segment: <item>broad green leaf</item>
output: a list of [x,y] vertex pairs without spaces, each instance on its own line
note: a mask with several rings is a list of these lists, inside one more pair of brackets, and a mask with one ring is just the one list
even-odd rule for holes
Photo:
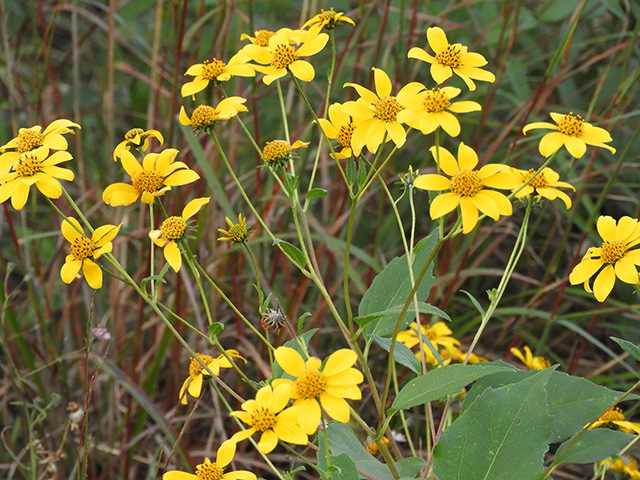
[[310,190],[309,190],[306,195],[307,199],[311,199],[321,197],[323,197],[327,195],[327,190],[320,188],[314,188]]
[[[386,316],[395,316],[396,319],[402,311],[405,305],[397,305],[381,312],[377,312],[354,318],[355,322],[362,327],[379,318]],[[437,316],[450,322],[451,318],[444,312],[438,308],[430,304],[423,302],[418,302],[418,310],[420,313]],[[412,302],[407,312],[407,316],[408,316],[416,312]]]
[[[414,353],[405,345],[397,341],[396,340],[394,350],[394,361],[410,369],[415,373],[420,374],[421,372],[421,366],[420,362]],[[388,352],[390,351],[391,341],[392,339],[373,335],[370,337],[383,349]]]
[[425,461],[421,458],[415,457],[408,457],[402,459],[395,463],[396,468],[400,477],[415,478],[422,468],[424,468],[426,465]]
[[[547,386],[549,414],[553,416],[552,431],[548,443],[557,443],[562,441],[581,430],[583,426],[601,414],[606,407],[622,396],[622,393],[595,384],[583,378],[571,376],[560,372],[553,372]],[[534,375],[537,371],[519,371],[515,372],[502,372],[487,376],[476,382],[471,390],[467,395],[463,407],[463,411],[488,387],[495,388],[521,381],[524,378]]]
[[[365,293],[359,306],[359,316],[362,317],[387,310],[393,307],[404,306],[412,289],[406,255],[395,258],[375,277],[370,287]],[[438,232],[436,228],[430,235],[419,242],[414,249],[414,258],[412,264],[414,279],[416,279],[430,255],[438,239]],[[381,336],[391,336],[398,318],[397,314],[383,316],[367,325],[365,331],[367,335],[373,334]],[[428,268],[416,292],[418,300],[422,301],[427,298],[434,280],[432,263]],[[405,328],[414,319],[413,309],[409,308],[400,328]]]
[[406,409],[445,397],[445,396],[459,393],[464,387],[482,377],[500,371],[514,371],[515,368],[503,362],[484,362],[471,365],[455,364],[435,369],[410,381],[401,389],[393,403],[392,410],[399,410]]
[[584,464],[598,462],[621,451],[623,447],[636,437],[635,435],[603,428],[588,430],[573,444],[569,448],[565,453],[565,450],[571,441],[571,439],[566,441],[558,448],[556,456],[560,464],[565,463]]
[[519,382],[495,389],[488,388],[444,431],[434,450],[434,472],[440,480],[476,480],[501,479],[538,480],[542,471],[544,455],[548,448],[547,442],[551,429],[551,418],[546,408],[547,396],[546,386],[552,374],[552,368],[539,371]]
[[300,249],[286,241],[276,238],[272,244],[278,246],[283,253],[299,268],[302,270],[306,265],[306,260],[304,255]]
[[360,478],[358,472],[355,462],[346,454],[344,453],[339,455],[332,458],[332,465],[338,469],[333,476],[334,479],[347,480],[356,480]]
[[223,324],[219,322],[215,322],[210,325],[209,324],[208,330],[210,338],[214,338],[215,337],[222,332],[224,328],[224,324]]
[[628,353],[634,358],[640,362],[640,348],[634,344],[626,340],[620,338],[614,337],[609,337],[616,342]]
[[348,183],[350,187],[354,185],[356,178],[356,167],[357,169],[356,163],[352,157],[351,157],[347,159],[346,172],[346,178]]

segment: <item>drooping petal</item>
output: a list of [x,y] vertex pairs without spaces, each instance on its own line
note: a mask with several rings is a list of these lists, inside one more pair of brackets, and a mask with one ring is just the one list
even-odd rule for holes
[[28,184],[20,179],[16,179],[13,183],[14,184],[12,193],[11,197],[11,201],[13,208],[17,210],[21,210],[24,206],[28,198],[30,188],[29,184]]
[[236,443],[228,440],[221,444],[218,450],[215,462],[222,468],[226,467],[232,461],[236,451]]
[[62,267],[60,272],[61,278],[64,282],[68,284],[77,278],[83,262],[79,260],[74,260],[70,254],[66,260]]
[[369,128],[366,135],[366,145],[368,150],[372,153],[376,153],[382,142],[386,132],[385,123],[384,121],[378,119],[374,119]]
[[492,199],[492,198],[486,195],[483,195],[483,190],[477,194],[469,198],[478,210],[492,218],[496,222],[499,218],[499,211],[498,207]]
[[100,289],[102,285],[103,278],[102,271],[99,265],[93,261],[89,259],[85,259],[82,263],[82,269],[86,280],[90,287],[94,289]]
[[49,176],[39,173],[34,176],[39,179],[35,184],[39,191],[44,195],[49,198],[58,199],[62,194],[62,188],[61,183]]
[[268,431],[263,432],[258,443],[258,448],[261,453],[267,454],[274,450],[278,442],[278,438],[275,433],[271,430],[266,430]]
[[176,242],[172,240],[167,243],[164,248],[164,254],[165,258],[170,265],[176,273],[180,270],[182,261],[181,256],[180,250]]
[[529,130],[542,128],[543,129],[549,129],[556,130],[558,129],[557,125],[552,124],[548,122],[534,122],[529,124],[528,124],[524,127],[523,128],[522,132],[526,135]]
[[570,154],[576,158],[581,158],[586,151],[586,145],[584,141],[576,137],[572,136],[564,135],[564,144]]
[[593,290],[595,297],[599,302],[603,302],[608,296],[614,287],[616,275],[613,265],[607,265],[598,275],[594,281]]
[[346,423],[349,421],[350,415],[349,405],[344,399],[335,397],[325,392],[320,397],[320,401],[323,409],[328,413],[330,417],[339,422]]
[[297,419],[300,426],[307,435],[311,435],[317,431],[321,418],[321,410],[320,405],[315,398],[309,398],[302,401],[299,405],[299,410]]
[[463,226],[463,233],[466,234],[472,231],[477,223],[478,217],[478,210],[469,197],[464,197],[464,196],[460,198],[460,203],[462,216]]

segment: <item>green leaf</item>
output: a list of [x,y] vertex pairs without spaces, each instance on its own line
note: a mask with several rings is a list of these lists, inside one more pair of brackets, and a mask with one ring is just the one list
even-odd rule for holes
[[[405,305],[397,305],[384,311],[372,313],[364,316],[355,317],[354,321],[362,327],[379,318],[386,316],[393,316],[397,317],[401,312]],[[418,311],[421,313],[437,316],[450,322],[451,318],[446,313],[434,306],[424,302],[418,302]],[[415,313],[415,309],[412,303],[408,310],[407,314]]]
[[445,397],[445,396],[459,393],[464,387],[482,377],[500,371],[512,371],[516,369],[502,361],[496,362],[484,362],[471,365],[454,364],[432,370],[410,381],[401,389],[393,403],[392,410],[401,410],[406,409]]
[[566,441],[558,448],[557,452],[559,464],[565,463],[586,464],[600,461],[621,451],[623,447],[635,438],[635,435],[603,428],[586,430],[583,435],[572,445],[565,451],[572,439]]
[[208,328],[208,330],[210,338],[214,338],[215,337],[222,332],[224,328],[224,324],[223,324],[219,322],[215,322],[211,324],[210,324]]
[[552,374],[552,368],[539,371],[519,382],[497,389],[487,388],[443,433],[434,450],[433,471],[440,480],[512,479],[525,480],[538,480],[542,471],[544,455],[548,448],[547,442],[551,429],[552,420],[546,407],[547,395],[546,386]]
[[[405,345],[397,341],[396,340],[394,351],[394,361],[410,369],[415,373],[420,374],[421,372],[421,366],[420,362],[414,353]],[[371,338],[383,349],[388,352],[390,351],[391,339],[372,335]]]
[[470,293],[464,290],[459,290],[463,293],[467,295],[476,309],[480,314],[482,317],[486,314],[484,310],[476,298]]
[[354,185],[356,178],[356,167],[357,169],[356,163],[352,157],[351,157],[347,159],[346,172],[346,178],[348,183],[350,187]]
[[400,477],[415,479],[418,474],[422,468],[426,467],[426,462],[422,458],[416,457],[408,457],[402,459],[395,463],[395,466]]
[[298,318],[297,322],[297,326],[298,334],[302,336],[302,332],[304,324],[304,319],[312,315],[311,314],[310,312],[305,312]]
[[640,362],[640,348],[634,344],[626,340],[620,338],[614,337],[609,337],[616,342],[628,353],[634,358]]
[[320,188],[314,188],[310,190],[309,190],[306,195],[307,199],[311,199],[316,198],[323,197],[327,195],[327,190]]
[[335,479],[336,478],[343,480],[352,480],[360,478],[358,472],[355,462],[346,454],[344,453],[332,458],[332,463],[338,470],[333,477]]
[[306,265],[306,260],[304,255],[300,249],[286,241],[276,238],[272,244],[275,245],[300,269],[304,269]]
[[[376,314],[397,306],[404,306],[412,289],[406,255],[395,258],[375,277],[370,287],[365,293],[359,306],[359,317],[365,317],[371,314]],[[414,258],[412,264],[414,279],[416,279],[426,262],[438,240],[438,231],[436,228],[429,236],[421,240],[414,248]],[[385,315],[366,326],[365,333],[368,335],[391,336],[398,318],[398,314]],[[424,276],[416,292],[418,300],[425,300],[428,296],[434,280],[432,262]],[[414,318],[413,309],[409,309],[402,322],[401,328],[405,328]]]
[[[552,430],[548,443],[559,443],[582,429],[585,425],[598,416],[611,404],[621,397],[622,393],[595,384],[583,378],[571,376],[564,373],[554,371],[547,385],[549,414],[553,416]],[[535,375],[536,371],[496,372],[477,381],[466,397],[463,407],[463,411],[473,402],[474,398],[481,394],[486,388],[497,388],[520,381],[524,378]]]
[[364,187],[367,175],[367,169],[365,166],[364,162],[359,163],[358,172],[358,186],[361,190]]

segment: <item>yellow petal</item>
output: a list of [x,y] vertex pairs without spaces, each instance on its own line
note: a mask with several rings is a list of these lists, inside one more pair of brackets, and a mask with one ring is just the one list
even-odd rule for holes
[[82,267],[83,273],[87,282],[92,289],[97,289],[101,288],[103,278],[102,271],[99,265],[93,261],[89,259],[82,260]]
[[315,72],[314,68],[311,63],[303,60],[296,60],[289,65],[289,68],[295,77],[307,82],[309,82],[313,80],[315,76]]
[[307,435],[311,435],[317,431],[321,418],[321,410],[320,405],[315,398],[304,399],[300,406],[297,419],[301,428]]
[[271,430],[266,430],[268,431],[263,432],[258,443],[258,448],[261,453],[266,454],[270,453],[277,446],[278,438],[275,433]]
[[545,157],[548,157],[554,153],[564,145],[566,136],[558,132],[552,132],[547,134],[540,140],[539,147],[539,153]]
[[76,238],[84,236],[82,228],[80,224],[74,217],[69,217],[63,221],[61,226],[61,230],[64,237],[69,243],[73,243]]
[[193,170],[182,169],[172,173],[164,179],[164,184],[168,186],[178,186],[187,184],[197,180],[201,177]]
[[197,198],[189,202],[184,208],[182,213],[182,217],[185,221],[194,215],[205,205],[209,203],[210,197],[203,197],[201,198]]
[[350,416],[350,412],[348,403],[344,399],[335,397],[326,393],[321,394],[320,401],[323,409],[328,413],[330,417],[339,422],[344,423],[348,423]]
[[597,230],[601,238],[606,241],[614,241],[616,238],[616,221],[610,216],[600,216],[597,221]]
[[110,185],[104,190],[102,198],[105,203],[111,206],[120,206],[129,205],[135,202],[140,195],[136,189],[131,185],[123,183],[116,183],[111,185]]
[[583,283],[592,277],[600,268],[603,264],[603,260],[598,260],[586,259],[576,265],[570,274],[569,280],[572,285]]
[[496,222],[500,217],[499,210],[497,206],[493,201],[490,196],[484,195],[482,191],[470,198],[473,204],[478,210],[492,218]]
[[66,260],[62,267],[60,272],[61,278],[64,282],[68,284],[72,282],[77,277],[83,262],[79,260],[74,260],[72,256],[69,255]]
[[275,358],[278,364],[285,372],[294,377],[300,376],[305,371],[305,362],[299,353],[292,348],[288,347],[278,347],[274,353]]
[[428,42],[433,51],[438,54],[445,50],[449,45],[445,32],[439,27],[429,27],[426,34],[427,36]]
[[462,216],[463,226],[463,233],[466,234],[472,231],[477,223],[478,217],[478,210],[469,197],[464,197],[464,196],[460,198],[460,203]]
[[219,466],[223,468],[230,464],[235,454],[236,450],[236,443],[232,441],[228,440],[221,444],[218,450],[216,458],[216,462]]
[[433,78],[438,84],[442,83],[452,76],[453,71],[452,71],[451,67],[439,64],[440,63],[433,63],[430,68],[430,72]]
[[424,190],[431,190],[442,191],[450,189],[450,181],[448,178],[441,175],[433,174],[425,174],[417,177],[414,182],[414,187]]
[[373,67],[375,83],[375,87],[377,95],[382,99],[390,95],[392,90],[392,85],[389,77],[383,70]]
[[121,227],[122,223],[118,226],[112,225],[107,225],[101,226],[96,229],[92,235],[92,240],[96,247],[100,247],[113,240],[118,233]]
[[189,117],[187,115],[185,111],[184,106],[181,106],[180,111],[179,118],[179,122],[183,125],[191,125],[191,121]]
[[189,385],[188,390],[189,394],[194,397],[199,397],[201,393],[203,382],[203,376],[202,374],[191,377],[191,381]]
[[167,243],[164,248],[164,254],[165,258],[172,268],[177,272],[181,269],[181,256],[180,251],[175,241],[172,240]]
[[472,148],[468,146],[463,143],[460,143],[458,151],[458,163],[461,170],[466,169],[471,170],[477,165],[478,161],[478,157],[476,153]]
[[142,167],[129,150],[121,150],[120,155],[121,162],[123,167],[127,173],[131,177],[137,173],[143,171]]
[[614,268],[616,276],[621,280],[626,283],[634,285],[638,283],[639,279],[637,269],[632,260],[628,258],[624,257],[621,258],[615,263]]
[[433,146],[429,149],[433,157],[439,165],[443,172],[450,176],[455,175],[460,169],[457,161],[453,155],[446,149],[442,147]]
[[576,158],[581,158],[585,154],[586,150],[586,145],[584,141],[576,137],[572,136],[564,135],[564,144],[570,154]]
[[460,203],[461,199],[460,195],[453,193],[449,192],[438,195],[431,203],[430,208],[430,215],[433,220],[437,219],[449,213],[457,208]]
[[595,297],[599,302],[603,302],[608,296],[612,290],[615,283],[616,274],[613,266],[607,265],[598,275],[594,281],[593,290]]
[[325,376],[333,376],[350,368],[357,362],[357,355],[351,349],[340,349],[335,352],[328,358],[322,371]]

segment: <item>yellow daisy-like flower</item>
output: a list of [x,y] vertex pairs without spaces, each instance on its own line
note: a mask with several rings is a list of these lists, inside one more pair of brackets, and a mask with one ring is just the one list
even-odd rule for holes
[[634,432],[635,433],[640,434],[640,424],[626,420],[619,406],[609,410],[599,417],[599,419],[592,424],[589,428],[590,429],[601,427],[609,427],[613,426],[618,427],[618,429],[626,433]]
[[550,367],[551,363],[546,359],[542,356],[533,356],[531,349],[525,345],[523,348],[524,352],[524,356],[518,348],[511,348],[510,352],[522,362],[526,366],[531,370],[542,370]]
[[[546,167],[538,175],[515,195],[518,198],[525,198],[531,195],[539,196],[552,200],[559,198],[565,203],[567,209],[571,208],[572,201],[567,194],[557,188],[559,187],[568,188],[574,191],[576,190],[570,183],[559,181],[560,175],[550,168]],[[520,184],[515,190],[532,178],[536,171],[535,169],[523,170],[512,168],[513,175],[520,179]]]
[[[0,147],[0,173],[7,171],[14,162],[20,158],[21,154],[35,150],[42,146],[47,147],[52,150],[66,150],[69,144],[63,135],[69,133],[74,134],[73,128],[82,128],[77,124],[67,119],[58,119],[49,124],[43,132],[41,126],[37,125],[30,128],[20,128],[17,136],[5,144]],[[11,148],[10,152],[4,151]]]
[[12,163],[8,172],[0,173],[0,204],[10,198],[13,207],[17,210],[22,209],[26,203],[31,186],[35,184],[42,194],[50,198],[59,198],[62,194],[62,187],[58,179],[72,181],[75,177],[71,170],[57,166],[61,163],[73,159],[68,151],[58,151],[49,156],[49,147],[42,146],[34,150],[21,153]]
[[633,458],[625,455],[623,458],[618,457],[615,460],[611,457],[600,462],[600,465],[612,470],[614,470],[622,472],[626,475],[633,480],[640,480],[640,471],[638,470],[638,466],[637,461]]
[[197,107],[189,118],[185,111],[184,106],[181,106],[179,120],[182,125],[191,125],[194,131],[202,131],[209,132],[215,126],[217,121],[222,120],[227,120],[235,116],[240,112],[248,111],[247,107],[243,105],[247,99],[237,96],[232,96],[222,100],[215,108],[207,105],[201,105]]
[[[201,393],[204,377],[206,375],[210,375],[208,371],[195,358],[190,357],[189,375],[185,380],[180,390],[179,397],[181,404],[187,405],[187,392],[193,397],[199,397]],[[232,368],[230,361],[222,354],[215,358],[208,355],[196,353],[199,358],[214,375],[218,376],[221,368]],[[225,351],[230,358],[239,358],[246,362],[246,361],[236,350],[230,349]]]
[[224,473],[225,469],[232,461],[236,451],[236,443],[230,440],[222,443],[217,452],[215,461],[211,462],[208,458],[205,458],[205,462],[196,466],[196,475],[180,471],[170,471],[164,474],[162,480],[257,480],[256,475],[248,471],[241,470]]
[[184,208],[181,216],[175,216],[169,217],[163,221],[159,230],[154,230],[149,233],[150,239],[159,247],[164,247],[164,255],[166,260],[177,273],[181,267],[181,254],[177,242],[183,238],[187,230],[187,221],[200,210],[203,206],[209,202],[210,197],[197,198],[189,202]]
[[[614,286],[616,277],[627,284],[636,285],[639,281],[637,266],[640,266],[640,249],[631,249],[640,243],[640,225],[637,219],[624,216],[617,221],[609,216],[600,216],[597,222],[597,231],[604,241],[601,247],[593,247],[588,250],[579,264],[575,266],[568,279],[572,285],[583,283],[586,291],[594,294],[596,299],[601,303],[607,298]],[[594,282],[592,290],[589,284],[590,278],[599,272]]]
[[343,105],[338,103],[331,104],[328,110],[329,120],[325,119],[318,119],[320,125],[329,139],[337,139],[342,149],[341,151],[330,155],[337,159],[342,159],[350,157],[353,155],[358,156],[362,147],[356,150],[352,148],[352,135],[355,129],[356,124],[352,121],[351,117],[345,110]]
[[227,63],[217,59],[207,60],[202,63],[193,65],[184,73],[186,75],[195,77],[193,81],[188,82],[183,85],[181,89],[181,95],[184,97],[191,96],[195,99],[195,94],[205,89],[211,81],[215,84],[220,82],[227,81],[233,76],[251,77],[255,76],[255,71],[253,67],[247,63],[248,59],[245,55],[238,53],[231,58]]
[[345,22],[355,26],[354,21],[348,17],[342,12],[335,12],[332,7],[327,11],[321,8],[321,12],[310,19],[304,24],[302,28],[307,28],[319,25],[329,30],[333,29],[337,26],[338,22]]
[[235,411],[230,414],[236,417],[249,426],[247,430],[238,432],[232,436],[231,441],[238,442],[248,438],[258,431],[262,434],[258,442],[258,450],[264,454],[270,453],[276,446],[279,440],[298,445],[307,445],[308,437],[298,423],[298,407],[285,408],[290,399],[291,390],[289,384],[282,384],[276,387],[266,386],[261,388],[256,394],[255,399],[248,400],[241,405],[242,411]]
[[402,88],[396,97],[391,95],[392,85],[389,77],[383,70],[373,67],[376,93],[360,85],[352,83],[345,83],[344,86],[354,87],[362,99],[355,102],[351,101],[344,104],[344,110],[353,117],[356,126],[352,134],[351,141],[353,149],[360,151],[365,144],[371,153],[375,153],[381,144],[386,133],[398,148],[406,142],[406,133],[397,115],[404,109],[402,105],[411,99],[411,95],[416,85],[410,84]]
[[[421,337],[429,340],[434,348],[438,349],[441,346],[448,350],[453,351],[461,342],[452,336],[452,331],[444,322],[440,321],[432,325],[421,325]],[[409,326],[407,330],[400,332],[396,338],[397,341],[404,344],[411,349],[420,343],[420,337],[418,334],[418,326],[417,322],[412,322]],[[423,349],[426,363],[434,365],[438,363],[433,353],[425,341],[423,344]],[[422,354],[418,350],[415,354],[419,359]]]
[[107,204],[113,206],[120,206],[133,204],[140,196],[143,203],[151,204],[156,196],[162,196],[174,186],[178,186],[190,183],[200,178],[198,174],[182,162],[173,162],[179,150],[173,149],[166,149],[159,153],[152,153],[145,156],[141,165],[128,150],[121,151],[120,156],[122,166],[131,178],[133,184],[117,183],[108,186],[103,193],[103,201]]
[[81,225],[74,217],[68,217],[62,224],[61,230],[64,237],[70,244],[70,254],[66,257],[65,262],[60,271],[61,279],[68,284],[78,277],[81,269],[89,286],[95,289],[101,288],[103,276],[100,266],[95,262],[102,254],[112,252],[112,241],[119,231],[121,225],[104,225],[94,230],[91,239],[85,236]]
[[310,435],[316,431],[321,420],[321,406],[332,419],[342,423],[348,423],[350,416],[349,406],[345,399],[360,400],[362,395],[358,385],[364,380],[361,372],[351,367],[357,362],[357,356],[352,350],[346,349],[339,350],[330,355],[323,366],[320,359],[312,357],[305,362],[301,355],[294,349],[287,347],[278,347],[274,353],[275,359],[284,371],[296,380],[282,379],[273,380],[274,387],[288,384],[291,388],[291,397],[294,401],[293,407],[299,407],[298,414],[298,421],[304,432]]
[[140,128],[133,128],[124,135],[124,140],[117,145],[114,150],[113,155],[115,161],[119,158],[122,150],[128,150],[132,148],[138,149],[143,152],[147,150],[149,143],[149,138],[156,138],[162,146],[164,140],[162,134],[156,130],[148,130],[146,131]]
[[310,34],[314,35],[318,33],[320,29],[318,28],[310,30],[311,31],[301,29],[295,30],[287,28],[282,28],[275,32],[263,29],[254,32],[255,37],[252,37],[246,34],[241,34],[241,40],[249,40],[252,44],[264,47],[268,47],[270,38],[279,33],[285,34],[289,39],[290,43],[299,44],[303,42]]
[[235,243],[242,243],[246,241],[248,237],[249,231],[246,222],[246,218],[243,218],[241,213],[238,216],[238,223],[234,224],[228,217],[224,217],[228,226],[228,230],[218,229],[218,232],[222,233],[224,236],[218,238],[217,241],[231,241]]
[[432,219],[440,218],[460,206],[462,215],[463,233],[468,233],[472,231],[478,221],[479,211],[483,213],[497,221],[501,215],[512,215],[512,206],[508,198],[499,192],[485,188],[513,189],[517,184],[517,180],[506,165],[494,164],[486,164],[478,170],[474,170],[478,162],[478,157],[473,149],[461,143],[458,150],[458,160],[446,149],[434,146],[430,150],[435,159],[439,159],[439,164],[443,172],[451,177],[450,179],[438,174],[427,174],[417,177],[413,186],[425,190],[448,191],[437,196],[430,205],[430,215]]
[[307,148],[310,142],[304,142],[299,140],[295,141],[293,145],[289,145],[289,143],[284,140],[275,140],[266,143],[262,153],[262,158],[265,163],[266,164],[273,167],[277,167],[284,166],[292,157],[292,150],[300,148]]
[[494,73],[478,68],[487,64],[486,60],[480,53],[468,52],[468,48],[460,43],[449,44],[445,33],[440,27],[428,27],[427,32],[428,43],[435,54],[435,57],[427,53],[424,49],[416,47],[409,49],[408,58],[415,58],[431,64],[430,71],[433,78],[439,85],[456,73],[463,80],[472,92],[476,87],[472,79],[494,83],[495,79]]
[[[444,348],[444,349],[439,352],[442,359],[447,359],[448,356],[455,363],[463,363],[468,353],[461,350],[454,346]],[[472,352],[468,359],[467,364],[472,364],[484,362],[489,362],[486,358],[479,356]]]
[[461,129],[459,121],[452,113],[466,113],[481,110],[481,106],[477,102],[469,101],[452,102],[450,101],[461,93],[461,89],[450,87],[428,89],[418,82],[407,85],[413,90],[401,102],[404,109],[397,116],[399,121],[419,130],[426,135],[440,127],[448,134],[453,137],[458,136]]
[[557,125],[546,122],[536,122],[526,125],[523,129],[523,134],[527,135],[528,130],[542,128],[556,130],[543,136],[539,144],[539,151],[541,155],[548,157],[564,146],[565,146],[570,154],[576,158],[581,158],[586,151],[586,145],[590,145],[607,149],[615,155],[616,149],[604,143],[613,141],[610,135],[605,129],[599,127],[595,127],[589,123],[585,122],[580,115],[574,115],[572,111],[568,114],[563,114],[551,112],[550,115]]
[[308,82],[314,79],[315,75],[314,67],[308,62],[299,58],[315,55],[323,49],[329,38],[326,33],[312,34],[317,32],[311,30],[299,47],[291,42],[296,42],[299,33],[281,30],[270,37],[266,46],[262,46],[255,44],[249,44],[243,47],[242,52],[255,61],[268,66],[255,65],[255,70],[265,74],[262,81],[268,85],[277,79],[287,75],[287,71],[291,71],[296,78]]
[[[379,451],[379,450],[378,446],[374,440],[370,440],[365,446],[365,450],[372,455],[376,455]],[[386,437],[384,436],[380,439],[380,443],[385,446],[389,444],[390,440]]]

